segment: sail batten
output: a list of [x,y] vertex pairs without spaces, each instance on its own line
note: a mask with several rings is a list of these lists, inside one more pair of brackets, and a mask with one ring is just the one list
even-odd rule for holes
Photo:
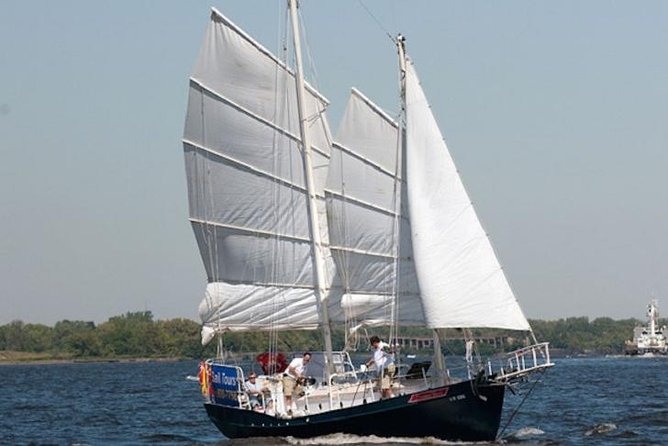
[[[238,35],[244,39],[262,54],[268,58],[274,63],[292,76],[294,76],[294,72],[281,60],[275,56],[272,52],[254,39],[247,33],[214,7],[212,7],[212,14],[211,19],[222,23],[232,30]],[[329,104],[329,100],[316,89],[307,82],[305,82],[306,89],[312,94],[318,97],[319,100],[326,104]]]
[[[221,153],[210,148],[204,147],[201,145],[185,139],[183,139],[182,143],[195,149],[200,150],[221,159],[237,165],[237,166],[269,179],[289,188],[305,193],[307,192],[306,188],[300,184],[284,178],[276,176],[271,173],[257,168],[242,161]],[[316,197],[321,200],[325,200],[325,194],[324,191],[321,193],[316,192]]]
[[328,189],[325,189],[326,198],[351,205],[356,205],[387,216],[394,217],[400,216],[398,212],[369,202],[355,197],[343,191],[336,191]]
[[347,247],[342,246],[330,245],[329,248],[333,251],[341,251],[345,252],[365,255],[375,257],[379,257],[393,260],[398,259],[396,255],[377,252],[370,251],[368,250],[364,250]]
[[270,173],[257,168],[251,165],[228,155],[223,154],[209,148],[204,147],[201,145],[184,139],[183,143],[201,151],[205,152],[237,166],[240,168],[244,169],[261,176],[298,191],[304,193],[306,192],[306,188],[303,186],[286,179],[276,176]]
[[396,175],[397,179],[402,179],[394,173],[359,153],[354,151],[347,147],[339,143],[335,142],[332,144],[338,149],[345,153],[345,154],[355,158],[360,161],[369,166],[374,168],[378,171],[383,173],[389,177],[394,179]]
[[309,238],[283,233],[252,228],[222,223],[211,220],[204,220],[193,218],[189,218],[190,223],[216,227],[236,231],[243,232],[258,236],[263,236],[267,238],[274,238],[278,239],[306,243],[312,242]]
[[[274,131],[287,137],[295,142],[300,142],[300,137],[293,133],[255,113],[232,100],[222,95],[211,89],[199,81],[193,78],[190,78],[191,83],[202,89],[204,91],[214,96],[218,99],[242,113],[269,127]],[[312,144],[312,149],[324,157],[329,158],[330,154],[326,151]]]
[[351,89],[351,93],[361,99],[370,109],[376,113],[389,124],[397,129],[399,127],[398,123],[386,112],[381,108],[377,105],[369,98],[358,89],[354,87]]
[[292,283],[262,282],[256,281],[258,280],[249,281],[226,279],[225,284],[230,285],[245,285],[250,286],[269,287],[286,290],[300,289],[307,290],[311,288],[309,285],[303,285]]

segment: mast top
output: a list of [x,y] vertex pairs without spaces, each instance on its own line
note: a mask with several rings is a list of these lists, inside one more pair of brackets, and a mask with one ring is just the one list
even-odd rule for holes
[[402,78],[403,78],[406,68],[406,60],[405,43],[406,39],[400,32],[395,39],[399,55],[399,61]]
[[404,36],[400,33],[396,36],[395,42],[401,54],[405,54],[405,42],[406,40]]

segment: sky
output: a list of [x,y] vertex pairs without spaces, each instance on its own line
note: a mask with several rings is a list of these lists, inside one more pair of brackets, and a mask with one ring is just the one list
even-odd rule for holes
[[[473,202],[527,318],[550,319],[578,316],[642,319],[650,297],[668,312],[668,2],[570,1],[551,2],[458,0],[444,1],[301,0],[307,47],[313,59],[310,79],[331,102],[327,117],[335,130],[353,85],[394,116],[398,110],[397,51],[387,35],[402,32],[435,116]],[[102,321],[125,312],[150,310],[159,320],[180,317],[195,319],[207,279],[189,223],[182,141],[188,82],[213,5],[273,52],[278,47],[285,0],[204,1],[3,1],[0,26],[0,325],[15,320],[50,325],[62,319]]]

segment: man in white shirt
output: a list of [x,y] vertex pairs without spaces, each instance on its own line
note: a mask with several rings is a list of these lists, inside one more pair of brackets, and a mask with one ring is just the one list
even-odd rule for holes
[[372,336],[370,342],[374,351],[373,357],[366,363],[366,368],[374,364],[378,373],[378,381],[381,392],[382,399],[392,398],[393,394],[391,388],[393,379],[396,374],[396,367],[394,363],[394,358],[392,354],[383,349],[390,346],[389,345],[381,341],[378,336]]
[[288,366],[284,373],[283,382],[283,388],[285,400],[285,407],[288,413],[291,414],[292,398],[293,394],[299,395],[301,392],[301,385],[305,377],[307,366],[311,359],[311,355],[309,352],[305,352],[302,358],[294,358]]

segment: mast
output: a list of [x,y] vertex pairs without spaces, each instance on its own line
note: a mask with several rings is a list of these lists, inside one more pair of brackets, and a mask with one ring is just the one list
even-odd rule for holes
[[446,373],[445,361],[444,359],[440,341],[440,338],[438,329],[433,329],[432,335],[434,348],[434,358],[436,370],[438,379],[441,385],[447,382],[449,378]]
[[[406,64],[405,37],[399,34],[396,39],[396,43],[398,48],[400,71],[400,87],[401,115],[399,129],[399,142],[400,152],[402,156],[402,166],[406,161],[405,153],[407,149],[404,136],[406,129],[406,115],[407,111],[406,104]],[[445,363],[442,352],[438,330],[433,328],[432,335],[434,350],[434,356],[435,366],[438,378],[442,383],[446,381]]]
[[400,79],[400,85],[401,117],[399,125],[399,130],[400,145],[403,151],[404,147],[402,135],[405,130],[406,124],[405,120],[406,110],[406,65],[405,42],[405,37],[398,33],[396,41],[399,57]]
[[331,330],[325,293],[324,278],[324,257],[322,249],[322,241],[320,231],[320,224],[317,211],[317,199],[313,176],[311,144],[304,102],[305,89],[301,53],[301,47],[297,11],[297,0],[289,0],[295,57],[296,72],[298,113],[303,149],[304,173],[308,197],[308,210],[310,222],[314,263],[314,275],[316,298],[320,304],[322,315],[322,324],[325,346],[325,376],[329,387],[332,362],[332,351]]

